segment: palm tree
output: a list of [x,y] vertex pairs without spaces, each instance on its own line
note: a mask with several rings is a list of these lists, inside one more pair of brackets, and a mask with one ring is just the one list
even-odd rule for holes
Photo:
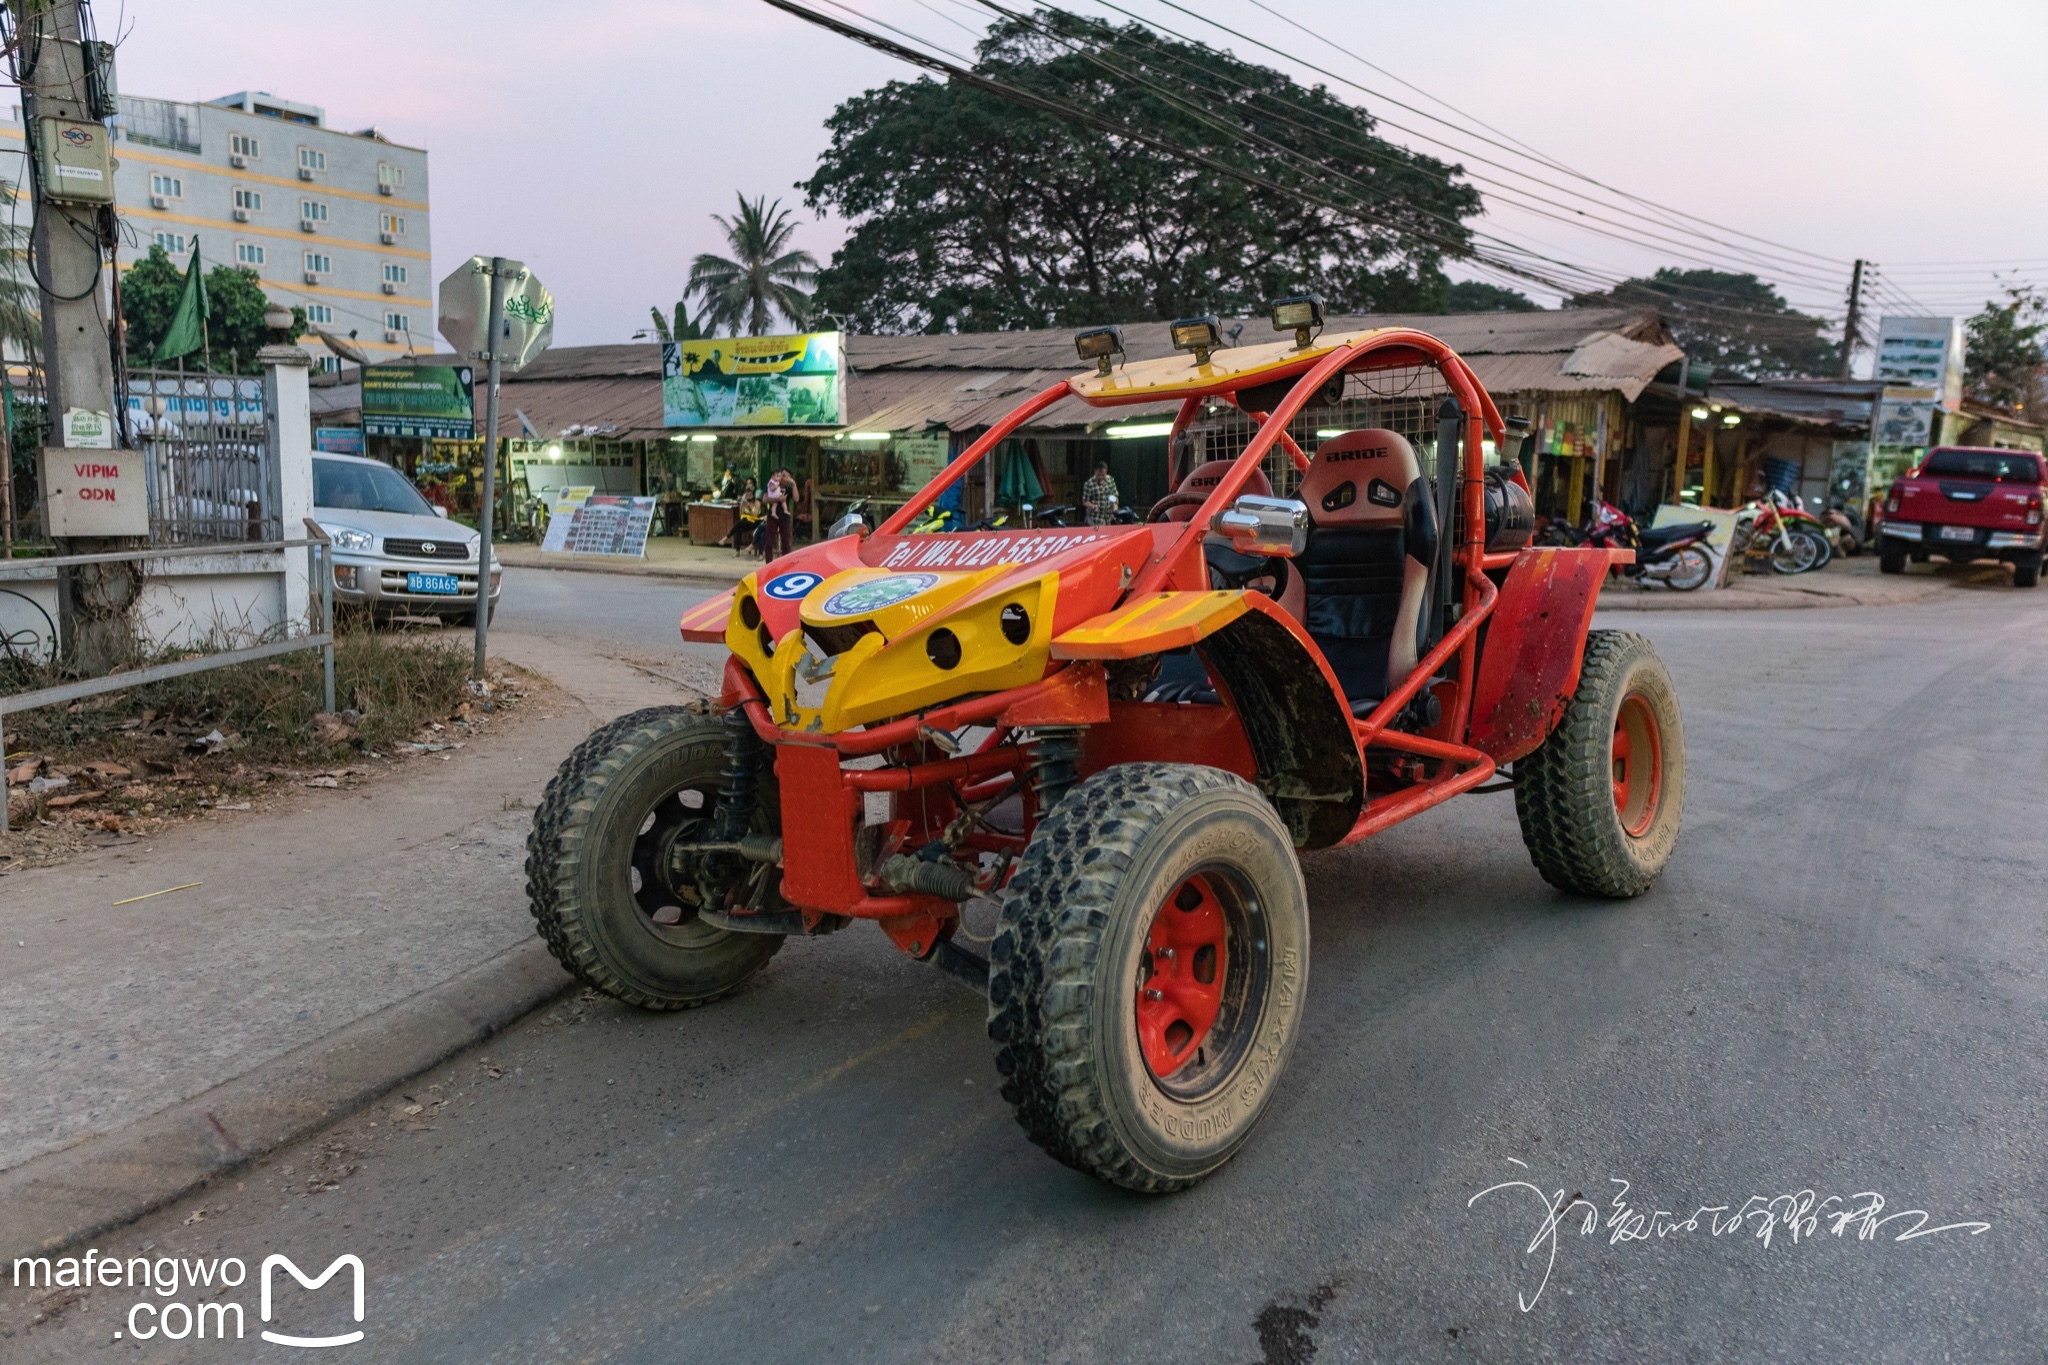
[[808,291],[819,265],[807,251],[788,249],[797,227],[789,212],[761,196],[751,203],[738,195],[738,214],[732,219],[711,215],[724,231],[733,259],[706,253],[696,256],[684,294],[703,297],[700,317],[707,331],[725,330],[730,335],[767,333],[778,311],[796,328],[805,326],[812,300]]
[[30,229],[25,225],[0,222],[0,344],[12,342],[33,365],[38,355],[41,341],[39,295],[29,273]]

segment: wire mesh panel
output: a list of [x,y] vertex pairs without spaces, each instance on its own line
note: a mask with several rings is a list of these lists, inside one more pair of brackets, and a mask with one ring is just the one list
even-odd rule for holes
[[268,457],[264,386],[259,378],[173,371],[129,371],[127,407],[135,444],[145,452],[151,540],[162,545],[278,540],[282,530],[274,461]]
[[[1305,454],[1312,458],[1320,442],[1347,431],[1376,428],[1397,431],[1413,445],[1426,470],[1433,467],[1439,408],[1452,394],[1435,366],[1415,365],[1350,374],[1342,378],[1341,387],[1304,406],[1289,423],[1286,431]],[[1179,457],[1173,477],[1182,478],[1195,466],[1211,460],[1235,459],[1251,441],[1260,424],[1239,408],[1213,399],[1189,426],[1193,449]],[[1284,446],[1276,442],[1261,464],[1278,497],[1293,496],[1301,476]]]

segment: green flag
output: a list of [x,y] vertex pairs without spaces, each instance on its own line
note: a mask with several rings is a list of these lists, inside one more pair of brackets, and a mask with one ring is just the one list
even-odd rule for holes
[[162,340],[151,356],[152,362],[169,361],[202,349],[206,342],[205,323],[208,310],[208,297],[202,271],[200,249],[195,237],[190,261],[176,310]]

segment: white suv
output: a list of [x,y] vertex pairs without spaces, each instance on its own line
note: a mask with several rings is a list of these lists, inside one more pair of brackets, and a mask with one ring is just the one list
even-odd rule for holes
[[[477,598],[479,534],[447,520],[445,511],[429,503],[401,473],[380,461],[361,457],[323,454],[313,457],[315,519],[334,541],[336,603],[365,607],[377,615],[435,615],[456,624],[473,622]],[[494,554],[489,574],[489,604],[494,614],[502,572]]]

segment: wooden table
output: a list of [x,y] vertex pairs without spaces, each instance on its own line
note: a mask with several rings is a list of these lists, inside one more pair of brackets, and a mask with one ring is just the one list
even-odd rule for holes
[[709,546],[721,544],[731,536],[737,520],[737,505],[732,502],[700,502],[688,504],[688,530],[691,543],[698,546]]

